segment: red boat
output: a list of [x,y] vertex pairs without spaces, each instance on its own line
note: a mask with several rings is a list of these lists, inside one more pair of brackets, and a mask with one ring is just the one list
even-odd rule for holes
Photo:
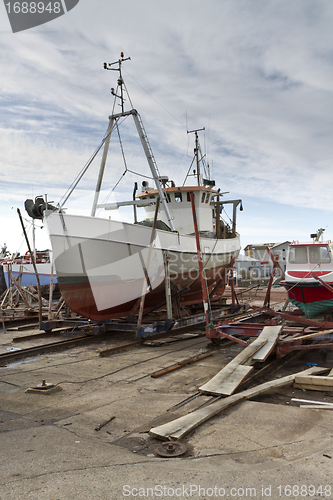
[[314,240],[310,243],[293,243],[289,245],[285,279],[282,283],[287,290],[290,301],[302,311],[306,316],[310,318],[327,311],[333,307],[333,243],[330,241],[318,241],[323,231],[319,230],[317,234],[310,235]]

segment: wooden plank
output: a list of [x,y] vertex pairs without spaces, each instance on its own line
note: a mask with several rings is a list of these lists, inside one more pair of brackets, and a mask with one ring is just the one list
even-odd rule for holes
[[155,372],[151,374],[151,377],[156,378],[181,368],[190,364],[192,364],[196,362],[211,356],[214,354],[211,352],[201,355],[195,356],[182,361],[176,364]]
[[[252,369],[252,367],[241,368],[234,374],[236,368],[253,356],[253,354],[265,345],[269,341],[266,339],[261,340],[259,337],[242,351],[210,380],[205,384],[199,388],[200,391],[205,393],[229,395],[234,391],[244,378]],[[229,385],[229,380],[232,376],[232,381]]]
[[267,339],[267,343],[255,353],[252,357],[252,361],[264,362],[272,351],[276,343],[277,339],[283,328],[282,324],[275,326],[265,326],[262,331],[259,337],[261,339]]
[[277,326],[265,326],[257,339],[253,342],[238,355],[210,380],[198,389],[202,392],[219,395],[231,395],[237,388],[247,375],[252,371],[252,367],[243,365],[243,363],[249,365],[256,361],[265,361],[270,353],[273,349],[276,342],[277,338],[283,327],[281,325]]
[[300,405],[300,408],[317,409],[324,409],[333,410],[333,405],[329,405],[325,406],[321,405]]
[[327,372],[327,368],[313,367],[306,370],[268,382],[242,392],[217,401],[209,406],[195,411],[168,423],[151,429],[148,434],[154,437],[163,440],[173,439],[177,440],[182,438],[191,431],[214,416],[218,414],[225,409],[241,401],[269,391],[292,383],[298,375],[308,375]]
[[332,391],[332,388],[324,385],[319,385],[300,383],[294,383],[294,388],[301,389],[303,389],[313,391],[323,391],[328,392]]
[[[247,375],[253,370],[253,366],[238,365],[229,373],[221,373],[224,371],[222,370],[212,379],[208,383],[198,389],[202,392],[218,395],[231,395],[237,388]],[[204,387],[207,385],[208,389]]]
[[285,339],[281,339],[281,342],[285,343],[289,342],[293,342],[297,340],[306,340],[306,339],[315,337],[319,336],[333,333],[333,329],[328,329],[330,330],[326,330],[320,331],[310,334],[297,337],[289,338]]
[[321,385],[328,387],[327,388],[328,391],[330,387],[333,389],[333,377],[323,376],[318,376],[312,375],[314,376],[297,376],[295,379],[295,383],[298,383],[312,385],[310,384],[322,386]]

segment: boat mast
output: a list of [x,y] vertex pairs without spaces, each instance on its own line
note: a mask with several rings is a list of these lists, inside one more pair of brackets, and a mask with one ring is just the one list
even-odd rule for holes
[[136,110],[132,110],[133,118],[144,150],[155,184],[164,210],[166,214],[169,226],[173,232],[175,228],[173,221],[167,202],[165,194],[163,191],[157,170],[157,165],[146,134],[144,130],[143,124],[140,118],[139,114]]
[[205,130],[205,126],[204,128],[196,129],[191,131],[187,131],[188,135],[190,133],[195,133],[195,147],[194,151],[196,162],[196,173],[198,186],[202,185],[201,184],[201,180],[200,163],[199,155],[200,147],[199,143],[198,132],[201,131]]
[[[119,71],[118,86],[120,90],[120,96],[115,92],[114,88],[111,88],[111,94],[116,98],[120,99],[121,103],[121,113],[117,114],[112,114],[109,118],[109,125],[100,168],[91,215],[95,217],[99,194],[102,182],[108,150],[112,129],[115,121],[119,118],[125,116],[132,115],[150,168],[163,208],[166,214],[169,225],[173,232],[175,229],[173,221],[167,202],[165,194],[163,191],[159,177],[157,165],[139,114],[133,107],[130,111],[124,111],[124,81],[122,77],[121,68],[122,62],[131,59],[129,57],[125,59],[123,53],[121,53],[121,59],[113,63],[104,63],[104,69]],[[118,68],[112,68],[114,64],[118,64]],[[128,95],[127,88],[126,91]]]
[[[107,131],[103,154],[101,162],[99,174],[96,187],[94,199],[92,207],[91,216],[95,216],[97,205],[104,173],[107,156],[114,122],[114,117],[113,115],[109,117],[109,123]],[[121,68],[122,62],[130,59],[130,57],[125,59],[123,53],[121,53],[121,59],[113,63],[104,63],[104,69],[111,70],[119,72],[118,85],[120,88],[120,96],[116,95],[114,88],[111,88],[111,93],[115,98],[118,97],[121,101],[122,115],[124,112],[123,79],[122,78]],[[118,63],[118,68],[113,68],[112,66]]]

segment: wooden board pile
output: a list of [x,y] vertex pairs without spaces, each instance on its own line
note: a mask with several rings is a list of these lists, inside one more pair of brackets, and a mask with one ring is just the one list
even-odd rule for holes
[[223,399],[218,399],[208,406],[196,410],[170,422],[151,429],[149,433],[152,437],[165,440],[179,440],[203,423],[224,410],[242,401],[294,383],[298,386],[302,384],[310,385],[315,383],[314,387],[326,387],[326,391],[333,388],[333,369],[327,377],[320,377],[319,374],[327,372],[328,368],[315,367],[261,384],[235,394],[234,393],[244,379],[253,369],[253,363],[265,361],[274,348],[283,326],[265,326],[260,335],[210,380],[199,388],[200,393],[218,396],[227,396]]

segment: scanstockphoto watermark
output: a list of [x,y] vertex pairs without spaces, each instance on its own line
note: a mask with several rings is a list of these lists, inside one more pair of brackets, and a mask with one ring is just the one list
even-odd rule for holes
[[[137,497],[156,498],[198,498],[224,498],[228,497],[237,498],[247,498],[260,497],[262,492],[253,487],[244,488],[242,487],[235,487],[229,488],[215,485],[210,487],[204,487],[200,485],[185,485],[174,487],[159,485],[152,487],[142,488],[144,487],[133,487],[129,485],[124,485],[122,491],[123,497],[133,498]],[[263,492],[264,496],[268,496]]]
[[286,485],[278,485],[273,487],[272,485],[262,485],[258,487],[224,487],[215,485],[210,487],[204,487],[200,485],[192,485],[194,484],[175,487],[156,485],[153,487],[135,487],[128,485],[124,485],[122,491],[123,497],[132,498],[140,497],[147,498],[193,498],[224,498],[247,499],[259,498],[257,499],[298,498],[306,497],[315,498],[331,498],[332,492],[332,486],[327,484],[325,485],[308,485],[304,484]]
[[217,486],[206,488],[196,485],[185,485],[175,488],[167,486],[157,485],[151,488],[134,488],[128,485],[123,485],[123,497],[155,497],[162,498],[173,497],[186,498],[202,496],[203,497],[224,497],[228,494],[225,489]]
[[65,14],[74,8],[79,2],[79,0],[42,0],[36,1],[8,0],[4,0],[4,4],[13,33],[15,33],[35,27],[53,20]]

